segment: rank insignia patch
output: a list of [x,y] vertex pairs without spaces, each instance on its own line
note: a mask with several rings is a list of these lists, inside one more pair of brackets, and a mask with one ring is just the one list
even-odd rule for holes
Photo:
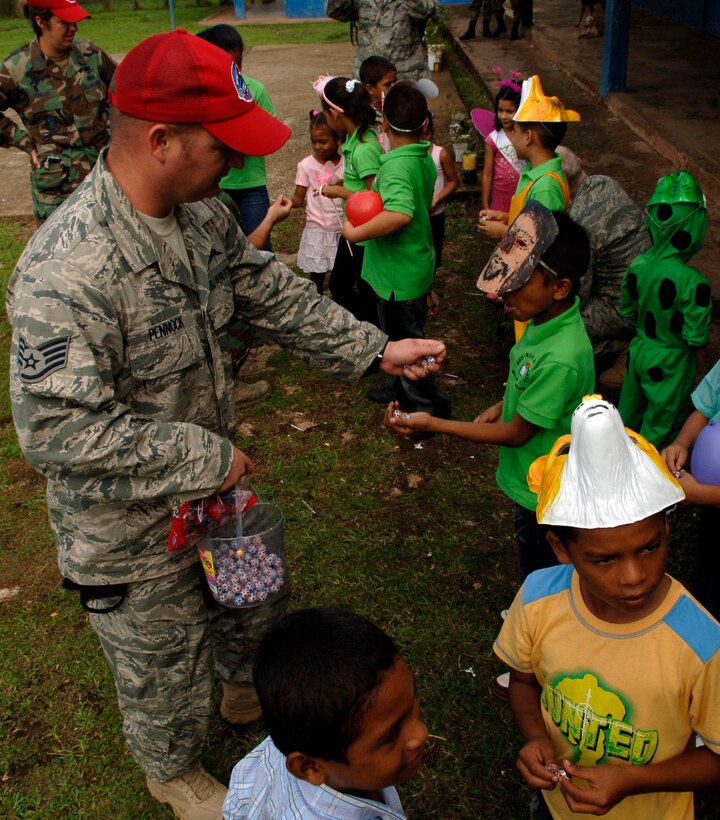
[[67,336],[49,340],[35,347],[29,346],[23,338],[19,338],[18,362],[21,380],[26,383],[36,383],[43,380],[52,373],[66,367],[71,336]]

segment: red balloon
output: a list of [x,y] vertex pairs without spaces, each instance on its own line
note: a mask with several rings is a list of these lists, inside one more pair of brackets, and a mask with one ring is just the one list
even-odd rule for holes
[[378,192],[367,190],[354,193],[347,199],[345,207],[345,215],[352,225],[356,227],[367,222],[377,215],[382,212],[384,208],[382,200]]

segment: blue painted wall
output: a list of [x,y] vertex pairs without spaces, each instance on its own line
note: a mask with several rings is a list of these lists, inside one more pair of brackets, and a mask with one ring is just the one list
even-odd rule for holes
[[325,16],[325,7],[324,0],[285,0],[286,16],[296,18],[308,17],[311,18],[319,18]]

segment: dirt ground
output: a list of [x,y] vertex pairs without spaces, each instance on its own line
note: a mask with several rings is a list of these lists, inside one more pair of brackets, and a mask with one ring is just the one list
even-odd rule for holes
[[[319,105],[311,83],[321,74],[346,74],[352,71],[353,49],[349,44],[284,46],[256,46],[247,49],[244,60],[244,71],[264,83],[275,105],[279,118],[292,128],[293,135],[285,148],[267,159],[268,185],[271,196],[293,193],[296,165],[310,150],[307,126],[309,111]],[[3,183],[0,193],[0,219],[32,215],[29,179],[29,161],[25,154],[16,149],[0,149],[0,173]],[[456,110],[461,106],[449,75],[446,71],[437,76],[443,92],[431,105],[434,111]]]

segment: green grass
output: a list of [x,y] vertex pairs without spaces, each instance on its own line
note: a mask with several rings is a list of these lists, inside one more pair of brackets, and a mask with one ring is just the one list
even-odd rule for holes
[[[147,36],[171,29],[169,10],[162,0],[142,0],[142,10],[132,10],[132,0],[113,0],[111,12],[103,10],[102,3],[92,0],[82,4],[92,15],[92,19],[81,22],[78,36],[93,42],[111,54],[125,53]],[[245,25],[238,22],[246,45],[329,43],[344,42],[348,36],[348,25],[332,21],[322,22],[288,22]],[[200,21],[233,6],[199,5],[192,0],[181,0],[175,4],[175,25],[196,33],[207,26]],[[32,30],[27,20],[20,18],[0,19],[0,55],[6,55],[32,38]]]

